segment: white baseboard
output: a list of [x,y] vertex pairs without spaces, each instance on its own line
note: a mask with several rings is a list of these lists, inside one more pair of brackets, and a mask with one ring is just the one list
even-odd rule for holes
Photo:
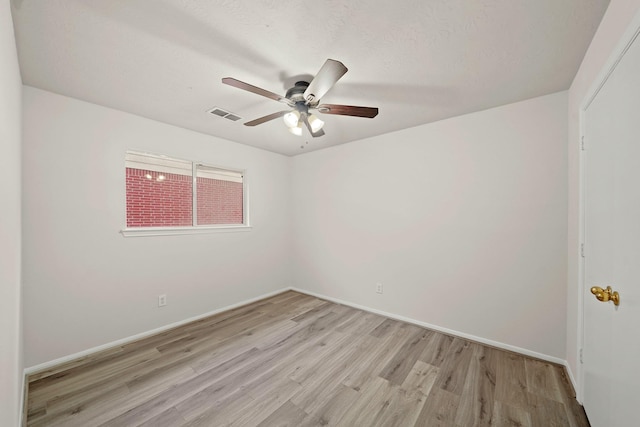
[[580,392],[576,381],[568,361],[564,362],[565,371],[566,371],[572,386],[576,395],[576,399],[581,405],[583,404],[582,399],[581,393]]
[[129,343],[185,324],[245,305],[291,290],[326,300],[384,316],[393,319],[409,323],[458,337],[543,360],[564,366],[575,389],[576,383],[571,371],[568,367],[568,363],[562,359],[523,348],[461,332],[409,318],[404,316],[375,309],[324,295],[294,287],[288,287],[278,290],[211,311],[206,313],[173,323],[148,331],[79,352],[24,369],[25,377],[33,374],[80,358],[104,350]]
[[567,362],[563,359],[504,343],[495,341],[431,324],[406,317],[396,314],[382,311],[346,301],[294,287],[289,289],[305,294],[362,310],[377,314],[397,320],[413,324],[447,334],[466,339],[490,346],[510,351],[532,357],[564,366],[567,366]]
[[118,346],[124,345],[143,338],[166,331],[173,328],[214,315],[226,311],[233,309],[274,296],[292,289],[287,287],[230,305],[202,314],[183,320],[179,321],[154,329],[88,349],[30,367],[24,369],[24,375],[25,377],[80,358],[89,355]]
[[25,417],[26,413],[26,409],[25,405],[27,404],[26,399],[27,389],[28,385],[26,379],[26,374],[23,373],[21,382],[21,386],[20,391],[21,391],[20,398],[19,410],[18,421],[18,426],[26,426],[26,419]]

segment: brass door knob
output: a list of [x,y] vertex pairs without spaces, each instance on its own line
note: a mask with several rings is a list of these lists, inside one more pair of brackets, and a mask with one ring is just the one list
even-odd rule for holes
[[604,302],[612,301],[616,307],[620,302],[620,297],[618,292],[612,290],[611,286],[607,286],[606,290],[597,286],[595,286],[590,289],[591,292],[599,301]]

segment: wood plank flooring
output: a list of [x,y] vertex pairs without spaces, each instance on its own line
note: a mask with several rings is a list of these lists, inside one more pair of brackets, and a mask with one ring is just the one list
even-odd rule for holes
[[31,376],[28,385],[27,426],[35,426],[339,426],[397,426],[462,427],[479,426],[548,427],[559,426],[584,427],[589,426],[581,406],[575,400],[562,367],[294,292],[286,293],[188,324],[136,342],[113,348]]

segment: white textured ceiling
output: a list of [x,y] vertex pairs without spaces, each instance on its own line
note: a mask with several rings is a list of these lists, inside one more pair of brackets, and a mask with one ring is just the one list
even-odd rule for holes
[[[25,84],[245,144],[288,155],[293,155],[568,89],[609,1],[603,0],[201,0],[13,0],[13,13],[22,78]],[[350,70],[321,101],[325,103],[379,107],[379,115],[374,119],[324,115],[326,136],[313,138],[305,132],[301,138],[290,134],[280,119],[252,128],[241,123],[284,109],[281,103],[222,84],[221,78],[230,76],[282,95],[301,76],[314,76],[327,58],[341,60]],[[242,116],[242,121],[234,122],[205,113],[214,105]]]

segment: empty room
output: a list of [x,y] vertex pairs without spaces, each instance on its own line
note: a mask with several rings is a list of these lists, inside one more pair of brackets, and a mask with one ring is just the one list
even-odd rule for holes
[[11,0],[0,4],[0,426],[415,426],[628,427],[637,424],[636,408],[640,407],[640,285],[639,169],[640,143],[640,0],[423,0],[373,1]]

